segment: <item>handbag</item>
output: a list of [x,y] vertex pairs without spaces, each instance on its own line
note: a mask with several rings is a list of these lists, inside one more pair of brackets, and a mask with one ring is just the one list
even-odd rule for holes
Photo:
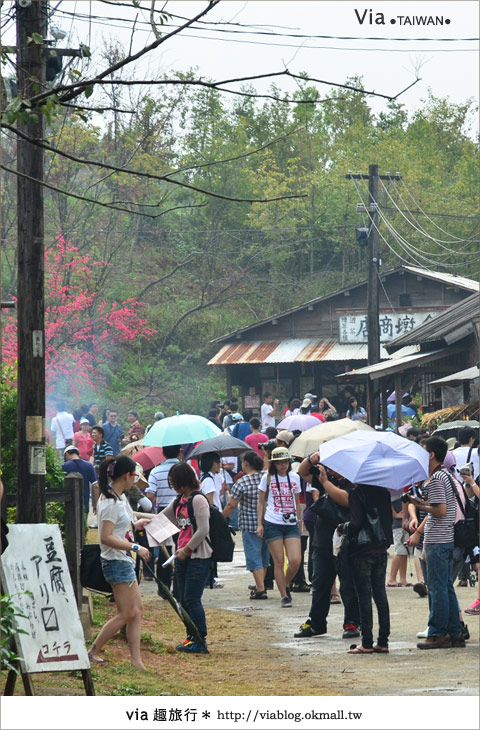
[[348,521],[349,517],[349,513],[348,509],[341,506],[334,502],[328,494],[324,494],[317,499],[310,507],[314,514],[329,524],[335,526]]
[[94,592],[112,594],[112,589],[111,584],[104,578],[100,557],[101,549],[99,544],[88,544],[83,547],[81,551],[80,572],[80,582],[82,586]]
[[367,507],[363,492],[360,488],[358,492],[358,496],[363,506],[364,516],[361,528],[356,532],[352,531],[350,522],[348,532],[348,542],[349,550],[350,554],[366,550],[371,547],[376,547],[389,546],[383,529],[377,507]]
[[454,546],[469,551],[479,544],[479,515],[478,511],[472,504],[466,495],[463,486],[459,484],[458,485],[463,491],[465,499],[465,508],[463,505],[458,493],[457,487],[457,483],[446,470],[443,470],[447,475],[451,483],[452,489],[464,519],[458,520],[454,526]]

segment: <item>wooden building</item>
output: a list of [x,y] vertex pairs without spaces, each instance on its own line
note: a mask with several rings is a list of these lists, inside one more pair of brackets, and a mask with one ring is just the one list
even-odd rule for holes
[[[300,397],[309,392],[335,399],[346,384],[337,382],[336,376],[364,367],[367,362],[367,281],[310,301],[227,334],[212,341],[220,347],[208,365],[225,367],[228,394],[241,395],[243,408],[258,411],[263,400],[263,392],[269,391],[279,398],[283,407],[292,395]],[[478,282],[459,276],[433,272],[410,266],[403,266],[381,274],[379,317],[382,361],[392,358],[385,346],[398,337],[429,321],[479,290]],[[419,347],[415,344],[404,347],[395,357],[416,353]]]

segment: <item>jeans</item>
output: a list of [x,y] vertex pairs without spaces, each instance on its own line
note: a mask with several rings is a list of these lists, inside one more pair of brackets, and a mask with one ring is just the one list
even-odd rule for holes
[[212,561],[211,558],[202,559],[198,558],[188,558],[184,561],[179,560],[175,561],[175,584],[176,594],[182,606],[187,612],[195,624],[201,636],[206,638],[207,632],[206,619],[204,609],[201,601],[206,581],[210,573]]
[[331,589],[338,572],[340,580],[340,592],[344,608],[344,627],[349,624],[358,625],[360,621],[360,617],[358,601],[350,570],[345,560],[335,559],[331,548],[314,546],[312,554],[313,571],[312,586],[312,601],[309,616],[312,627],[319,633],[326,633],[327,619],[330,608]]
[[453,637],[457,637],[462,633],[462,629],[459,618],[458,600],[453,586],[452,569],[454,547],[453,543],[438,543],[428,544],[424,546],[426,558],[429,606],[430,610],[428,622],[428,636],[444,636],[448,634]]
[[373,626],[372,595],[376,605],[378,616],[378,646],[388,647],[388,639],[390,632],[390,619],[389,606],[385,586],[387,563],[387,552],[384,553],[358,554],[351,558],[351,563],[354,573],[354,581],[359,603],[362,640],[362,647],[367,648],[373,648]]

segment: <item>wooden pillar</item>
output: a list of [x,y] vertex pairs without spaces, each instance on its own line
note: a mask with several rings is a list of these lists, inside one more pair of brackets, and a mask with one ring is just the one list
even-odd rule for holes
[[382,408],[381,419],[382,417],[382,428],[386,430],[388,423],[388,416],[387,409],[388,405],[387,398],[386,382],[385,378],[381,378],[381,383]]
[[65,552],[74,591],[78,608],[81,609],[83,590],[80,581],[80,555],[84,542],[83,476],[78,473],[73,473],[66,476],[64,482],[65,488],[69,495],[65,502]]

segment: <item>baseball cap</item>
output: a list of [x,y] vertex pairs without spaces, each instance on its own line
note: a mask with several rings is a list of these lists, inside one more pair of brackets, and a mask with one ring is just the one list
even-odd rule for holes
[[90,423],[88,419],[84,417],[83,416],[80,420],[80,424],[85,423]]
[[287,430],[283,430],[279,432],[278,431],[276,438],[276,439],[285,443],[286,443],[288,447],[292,442],[294,439],[294,435],[291,431]]
[[308,398],[305,398],[302,403],[301,407],[304,408],[306,408],[311,405],[312,401]]
[[305,399],[309,399],[312,401],[318,398],[318,396],[311,393],[306,393],[304,396]]
[[242,414],[237,412],[231,414],[231,420],[234,421],[241,421],[243,418]]

